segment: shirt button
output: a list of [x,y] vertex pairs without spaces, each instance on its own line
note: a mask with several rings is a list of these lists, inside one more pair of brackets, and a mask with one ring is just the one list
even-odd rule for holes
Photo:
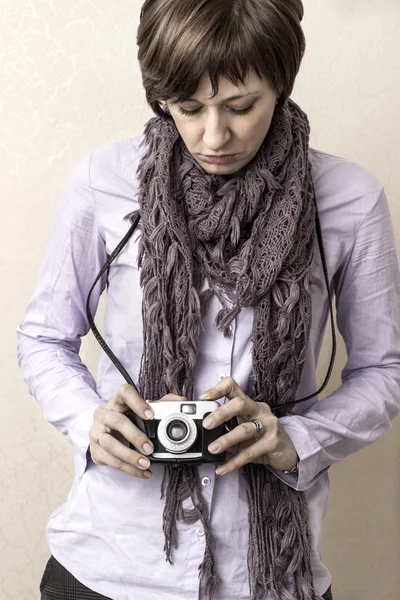
[[204,477],[201,482],[204,487],[209,486],[211,483],[211,479],[208,477]]
[[218,381],[220,381],[227,377],[227,375],[223,373],[220,373],[218,376]]
[[196,534],[200,537],[201,537],[205,535],[204,529],[202,528],[197,528],[196,530]]

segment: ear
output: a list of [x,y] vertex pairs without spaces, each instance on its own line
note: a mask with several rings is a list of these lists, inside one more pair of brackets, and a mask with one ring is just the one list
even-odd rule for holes
[[159,102],[162,111],[163,111],[164,114],[170,117],[171,115],[169,108],[166,102],[164,101],[160,103]]

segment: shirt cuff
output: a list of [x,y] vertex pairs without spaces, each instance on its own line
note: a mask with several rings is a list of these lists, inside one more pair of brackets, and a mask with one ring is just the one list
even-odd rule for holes
[[319,459],[322,449],[317,441],[296,415],[281,417],[279,420],[289,436],[297,452],[299,459],[298,468],[298,472],[294,474],[286,474],[281,471],[270,466],[267,467],[281,480],[289,486],[298,491],[304,491],[312,487],[317,480],[329,469],[327,468],[320,469]]
[[90,459],[90,453],[89,448],[90,444],[89,439],[89,431],[93,423],[93,415],[97,407],[99,406],[98,403],[94,403],[87,408],[78,418],[69,436],[69,441],[71,445],[73,453],[75,466],[75,473],[77,478],[80,479],[83,475],[86,469],[88,460]]

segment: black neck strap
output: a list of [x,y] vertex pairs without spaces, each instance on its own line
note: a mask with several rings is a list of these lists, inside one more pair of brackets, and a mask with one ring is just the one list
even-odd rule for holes
[[[106,343],[96,326],[90,308],[90,301],[91,295],[97,283],[126,245],[138,226],[141,217],[138,214],[132,225],[124,237],[109,257],[97,276],[89,292],[86,304],[86,311],[89,324],[94,335],[103,350],[124,378],[126,382],[138,390],[134,382],[125,368]],[[274,409],[287,405],[290,406],[307,401],[319,395],[326,387],[330,379],[333,370],[336,354],[337,343],[336,338],[332,296],[329,283],[329,277],[320,221],[317,209],[316,214],[316,231],[328,297],[332,335],[332,353],[327,373],[324,381],[319,390],[312,394],[288,404],[274,405]]]
[[98,330],[95,324],[90,308],[90,301],[91,295],[96,285],[101,278],[108,270],[110,266],[126,245],[138,226],[140,219],[140,215],[138,214],[129,230],[121,241],[109,257],[98,274],[88,294],[86,305],[86,311],[89,324],[93,334],[103,350],[113,363],[122,375],[127,383],[134,387],[137,392],[138,390],[134,382],[125,368],[119,360],[108,346]]

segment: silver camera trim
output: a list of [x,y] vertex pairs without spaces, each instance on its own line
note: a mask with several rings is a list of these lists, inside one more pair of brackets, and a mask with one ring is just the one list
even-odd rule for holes
[[[196,406],[196,414],[192,416],[193,420],[203,420],[205,414],[209,413],[220,407],[219,402],[208,400],[201,401],[146,401],[155,413],[155,419],[162,419],[181,410],[182,405],[190,404]],[[182,415],[186,413],[178,413]]]
[[[191,453],[189,452],[182,455],[179,455],[179,459],[191,460],[196,459],[202,458],[202,453]],[[171,458],[171,453],[165,452],[166,453],[158,452],[152,455],[154,459],[163,460],[170,459],[176,456],[177,455],[173,455]]]
[[[166,450],[174,454],[183,454],[192,447],[196,440],[198,435],[195,421],[189,416],[184,413],[173,413],[162,419],[158,425],[157,434],[159,441]],[[168,425],[174,420],[183,421],[187,426],[188,430],[188,434],[185,439],[179,442],[172,442],[169,438],[166,433]]]

